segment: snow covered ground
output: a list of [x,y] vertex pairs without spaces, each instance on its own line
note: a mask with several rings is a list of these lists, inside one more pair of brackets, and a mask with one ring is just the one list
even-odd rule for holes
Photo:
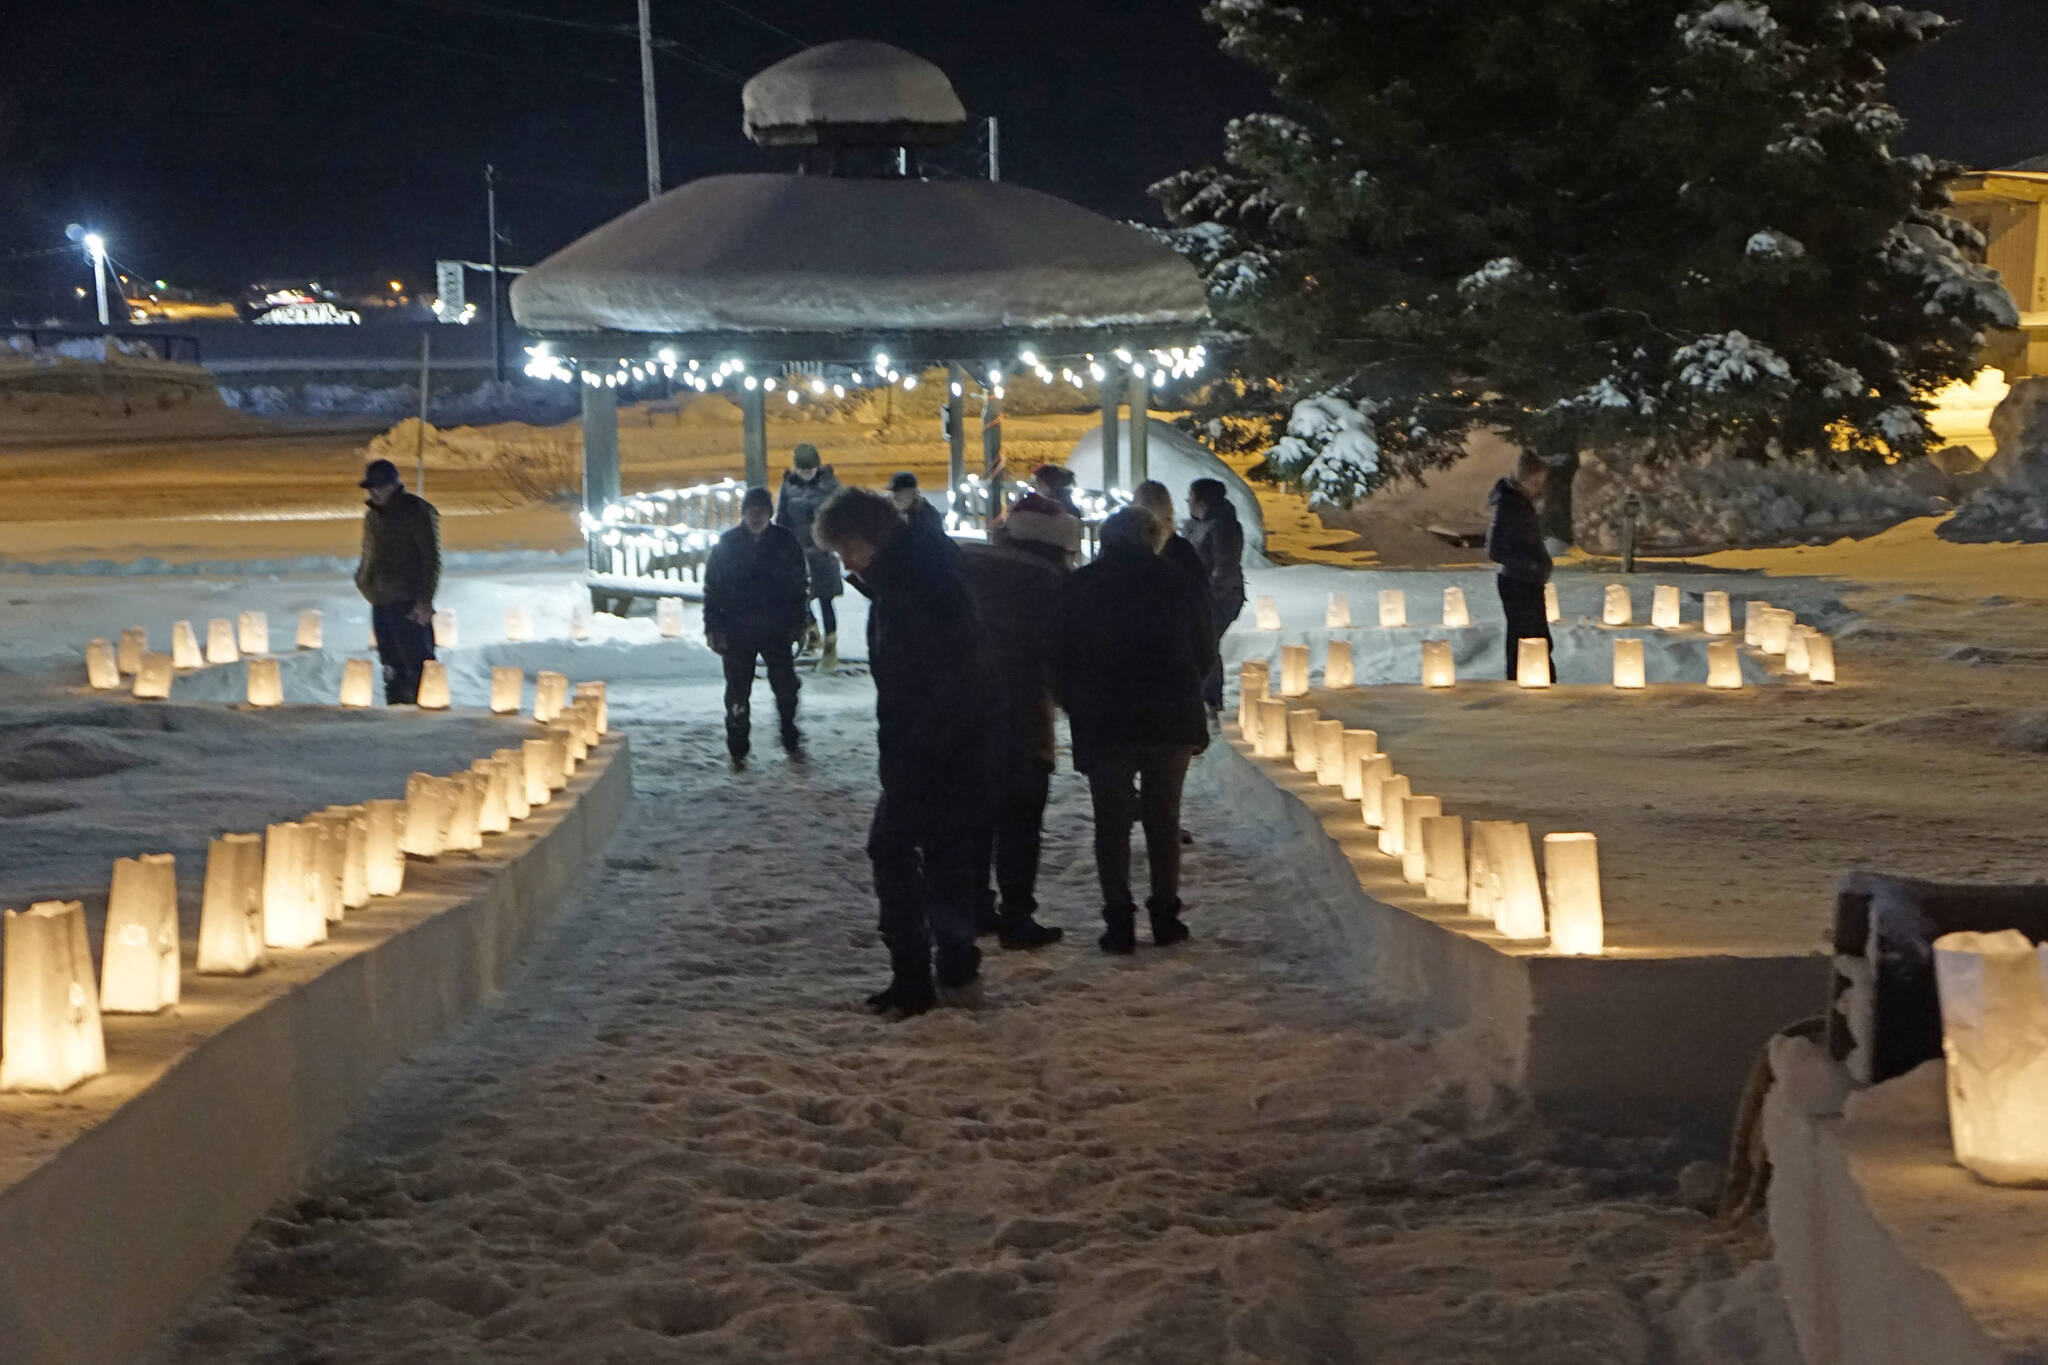
[[1189,810],[1191,945],[1114,962],[1095,952],[1085,792],[1063,773],[1049,817],[1044,900],[1071,940],[1041,954],[991,959],[988,1008],[881,1026],[856,1004],[882,971],[861,847],[872,763],[865,684],[842,678],[807,690],[813,761],[726,774],[710,685],[627,682],[614,687],[613,715],[634,737],[637,810],[518,988],[457,1035],[394,1074],[318,1178],[253,1232],[221,1286],[164,1342],[161,1361],[713,1361],[1753,1361],[1792,1365],[1767,1272],[1741,1269],[1760,1250],[1753,1237],[1725,1240],[1676,1200],[1672,1152],[1546,1129],[1505,1096],[1466,1090],[1454,1043],[1426,1037],[1356,996],[1287,906],[1311,895],[1278,831],[1249,827],[1199,787]]

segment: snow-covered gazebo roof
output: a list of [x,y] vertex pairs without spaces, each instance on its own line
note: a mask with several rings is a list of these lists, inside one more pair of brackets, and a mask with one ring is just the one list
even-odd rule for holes
[[644,352],[650,335],[689,342],[696,354],[731,346],[763,360],[864,361],[879,346],[903,356],[971,357],[1035,345],[1051,353],[1161,344],[1188,339],[1207,317],[1203,286],[1190,264],[1152,235],[1037,191],[1006,183],[741,173],[688,183],[602,226],[534,267],[511,286],[512,311],[522,325],[565,342],[580,354]]

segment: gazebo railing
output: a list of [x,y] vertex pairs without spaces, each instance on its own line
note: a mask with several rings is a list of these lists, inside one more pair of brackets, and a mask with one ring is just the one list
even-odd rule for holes
[[[586,540],[589,578],[594,598],[648,596],[694,596],[701,593],[706,563],[720,535],[740,523],[746,484],[731,478],[713,483],[629,494],[605,506],[598,515],[585,511],[581,519]],[[979,476],[967,477],[946,520],[949,533],[965,538],[986,539],[990,517],[991,486]],[[1109,514],[1131,502],[1123,490],[1075,490],[1075,499],[1084,520],[1083,559],[1093,559],[1099,547],[1100,526]]]

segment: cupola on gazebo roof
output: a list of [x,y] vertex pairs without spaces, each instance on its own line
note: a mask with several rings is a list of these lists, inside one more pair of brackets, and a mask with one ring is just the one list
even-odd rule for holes
[[742,92],[745,131],[750,139],[762,146],[861,145],[900,146],[943,145],[962,135],[969,118],[948,77],[935,64],[888,44],[852,39],[809,48],[771,66],[748,81]]

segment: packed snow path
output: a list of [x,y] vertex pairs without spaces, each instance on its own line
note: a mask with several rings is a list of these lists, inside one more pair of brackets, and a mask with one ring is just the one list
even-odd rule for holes
[[867,691],[833,684],[806,692],[812,762],[791,767],[770,749],[747,774],[726,772],[712,689],[614,686],[614,717],[632,733],[639,798],[626,826],[519,984],[469,1026],[390,1076],[319,1179],[252,1232],[221,1285],[163,1344],[164,1362],[1077,1362],[1576,1362],[1794,1360],[1768,1311],[1768,1267],[1727,1280],[1758,1247],[1723,1241],[1676,1200],[1664,1152],[1551,1131],[1456,1080],[1450,1048],[1375,1013],[1287,914],[1291,899],[1310,895],[1275,832],[1246,828],[1200,789],[1190,798],[1189,945],[1115,961],[1098,954],[1086,791],[1063,771],[1049,816],[1043,900],[1069,940],[1041,954],[989,954],[988,1008],[884,1025],[858,1006],[883,975],[862,842],[872,794]]

